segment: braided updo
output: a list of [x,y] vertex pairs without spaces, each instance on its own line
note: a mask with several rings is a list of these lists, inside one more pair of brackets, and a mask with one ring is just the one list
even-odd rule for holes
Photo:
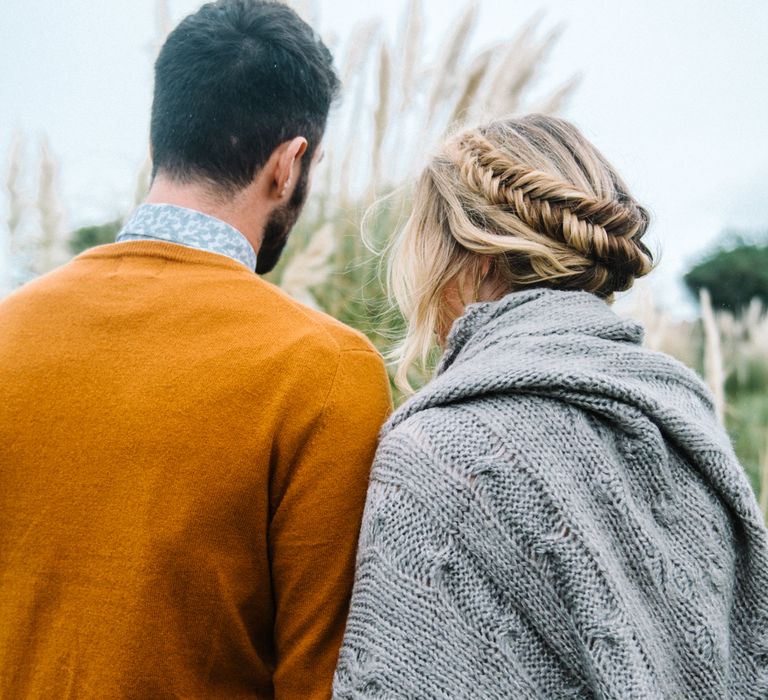
[[518,119],[504,119],[460,133],[446,141],[424,171],[417,186],[412,213],[397,241],[390,265],[390,288],[408,323],[407,335],[399,351],[398,385],[408,390],[407,371],[417,360],[426,360],[437,334],[453,320],[446,316],[445,294],[448,285],[458,281],[460,290],[475,289],[465,303],[476,301],[482,280],[492,277],[499,295],[522,288],[543,287],[592,292],[610,303],[617,292],[629,289],[635,280],[653,270],[653,256],[642,240],[649,224],[649,214],[630,194],[617,172],[570,122],[542,115],[531,115]]

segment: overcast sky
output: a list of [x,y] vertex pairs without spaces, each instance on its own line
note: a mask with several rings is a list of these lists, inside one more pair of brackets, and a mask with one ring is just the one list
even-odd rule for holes
[[[578,71],[584,77],[563,115],[576,122],[622,172],[633,191],[654,213],[653,235],[665,255],[655,285],[672,305],[682,298],[674,278],[727,227],[768,229],[768,0],[528,0],[480,0],[481,14],[473,42],[478,45],[508,37],[537,10],[544,10],[544,26],[565,22],[565,31],[547,64],[542,83],[554,86]],[[124,213],[132,200],[138,171],[145,157],[152,82],[151,67],[155,22],[155,0],[4,0],[0,37],[0,153],[5,171],[9,146],[16,131],[26,136],[31,172],[38,137],[46,134],[61,165],[61,189],[69,227],[101,221]],[[383,13],[395,32],[405,1],[319,0],[321,30],[344,36],[356,22]],[[438,37],[461,12],[463,2],[424,0],[425,13],[432,37]],[[174,23],[201,4],[193,0],[168,1]]]

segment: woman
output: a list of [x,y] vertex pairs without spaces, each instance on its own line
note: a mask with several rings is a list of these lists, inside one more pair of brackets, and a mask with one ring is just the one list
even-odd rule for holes
[[384,429],[374,468],[359,548],[356,584],[335,682],[336,698],[768,698],[768,536],[749,484],[715,415],[711,395],[695,375],[671,357],[642,348],[643,328],[611,311],[612,299],[653,268],[652,255],[642,241],[649,217],[602,155],[568,122],[538,115],[492,123],[451,138],[426,168],[416,192],[414,209],[395,250],[390,282],[409,326],[400,357],[399,383],[406,384],[409,368],[429,355],[435,336],[444,349],[435,380],[398,410]]

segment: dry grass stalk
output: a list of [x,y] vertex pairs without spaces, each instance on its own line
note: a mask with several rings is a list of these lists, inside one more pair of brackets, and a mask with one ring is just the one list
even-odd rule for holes
[[649,286],[641,283],[637,284],[636,300],[634,306],[629,315],[641,322],[645,330],[644,344],[650,349],[658,351],[665,351],[671,328],[671,319],[656,304]]
[[317,21],[319,14],[319,8],[316,0],[290,0],[287,4],[305,21],[313,27],[317,25]]
[[327,223],[314,234],[305,249],[295,254],[284,268],[281,279],[281,286],[284,291],[302,303],[313,308],[319,308],[316,297],[312,294],[311,289],[327,282],[332,274],[332,269],[330,261],[336,246],[336,239],[333,224]]
[[382,44],[380,53],[379,68],[378,103],[374,116],[374,128],[372,158],[372,174],[370,182],[370,196],[375,196],[379,175],[382,171],[381,164],[382,147],[387,133],[389,112],[390,96],[391,64],[387,44]]
[[381,31],[382,24],[380,19],[374,19],[362,23],[355,28],[347,43],[347,50],[341,65],[341,81],[346,89],[355,79],[365,82],[364,71],[372,50],[376,46],[377,38]]
[[725,374],[720,333],[708,290],[702,289],[700,295],[700,301],[702,316],[702,320],[705,336],[704,361],[705,378],[714,396],[716,413],[722,422],[724,418],[725,408]]
[[146,197],[149,191],[151,183],[152,163],[150,155],[148,154],[144,161],[137,177],[134,193],[133,203],[134,207],[140,205]]
[[538,12],[526,21],[509,41],[496,54],[498,58],[490,72],[485,94],[481,96],[481,101],[487,110],[494,112],[498,111],[500,104],[504,102],[506,96],[501,86],[509,84],[509,76],[515,72],[521,61],[526,61],[531,51],[531,47],[534,43],[534,34],[542,20],[542,13]]
[[762,452],[760,462],[760,485],[759,500],[760,508],[767,523],[768,521],[768,433],[766,436],[765,446]]
[[[342,68],[342,79],[345,89],[355,87],[348,112],[334,115],[333,122],[329,128],[331,143],[327,150],[326,183],[328,199],[337,198],[341,207],[349,206],[353,196],[351,183],[359,165],[360,155],[358,138],[348,138],[362,131],[362,121],[366,113],[366,99],[369,87],[366,78],[366,70],[381,33],[381,20],[372,20],[361,25],[353,32]],[[342,154],[341,166],[331,167],[337,163],[337,154]],[[346,125],[342,122],[346,116]]]
[[405,25],[401,35],[403,39],[397,50],[397,55],[401,57],[401,77],[400,81],[401,95],[399,111],[404,112],[412,102],[419,59],[422,53],[423,23],[423,8],[421,0],[410,0],[404,20]]
[[172,20],[169,5],[169,0],[155,0],[155,36],[152,45],[153,55],[158,55],[172,27]]
[[487,75],[489,66],[494,53],[494,49],[487,49],[479,54],[472,62],[464,80],[464,85],[450,118],[449,123],[469,121],[470,111],[476,102],[476,98]]
[[447,43],[443,56],[436,68],[436,80],[432,89],[427,112],[427,124],[432,123],[441,104],[451,92],[455,85],[455,78],[460,60],[466,48],[466,44],[477,19],[479,5],[475,2],[471,2],[458,22],[454,31]]
[[47,272],[63,262],[66,257],[61,226],[63,218],[61,207],[57,194],[57,181],[58,167],[51,152],[48,142],[44,139],[40,146],[40,171],[37,204],[40,226],[40,234],[38,250],[38,258],[36,262],[37,272],[41,274]]
[[575,75],[541,102],[533,111],[545,114],[555,114],[562,111],[565,105],[580,83],[582,79],[582,75]]
[[562,27],[557,27],[551,31],[541,40],[537,41],[534,36],[540,22],[539,15],[535,17],[525,25],[514,42],[510,45],[506,55],[496,75],[490,84],[490,93],[488,97],[489,109],[494,113],[501,113],[505,111],[517,111],[526,86],[532,83],[538,69],[543,62],[562,32]]
[[20,247],[19,235],[25,209],[25,201],[22,193],[21,180],[24,146],[24,141],[21,134],[17,132],[12,143],[8,169],[5,183],[8,197],[8,212],[7,225],[9,249],[12,256]]
[[21,187],[21,175],[24,145],[22,135],[18,132],[14,137],[11,148],[7,173],[5,181],[8,205],[8,214],[6,224],[0,232],[0,297],[10,292],[14,288],[13,259],[20,247],[19,234],[25,208]]

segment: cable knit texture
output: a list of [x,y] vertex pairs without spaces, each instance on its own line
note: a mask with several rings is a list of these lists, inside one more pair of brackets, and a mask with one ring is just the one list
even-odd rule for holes
[[543,698],[690,699],[768,698],[768,536],[749,483],[715,414],[710,393],[695,374],[669,356],[642,348],[643,327],[616,315],[607,304],[591,294],[538,289],[514,293],[497,302],[472,305],[454,326],[436,379],[398,411],[384,428],[372,475],[358,554],[358,567],[350,614],[334,683],[335,698]]

